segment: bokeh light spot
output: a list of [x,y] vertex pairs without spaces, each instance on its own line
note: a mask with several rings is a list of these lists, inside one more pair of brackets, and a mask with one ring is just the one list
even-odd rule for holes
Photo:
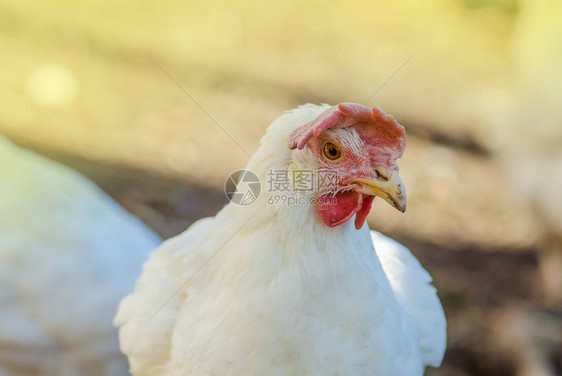
[[66,106],[72,103],[76,98],[78,86],[78,82],[74,73],[67,68],[63,66],[55,64],[45,64],[34,70],[30,75],[27,81],[27,85],[26,90],[28,95],[34,104],[41,107],[52,108],[56,108]]

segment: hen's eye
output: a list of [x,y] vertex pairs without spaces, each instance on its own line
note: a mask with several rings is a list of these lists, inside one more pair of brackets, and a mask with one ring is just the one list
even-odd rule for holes
[[333,161],[339,159],[341,156],[341,151],[339,147],[333,143],[331,142],[325,142],[323,148],[323,153],[326,158]]

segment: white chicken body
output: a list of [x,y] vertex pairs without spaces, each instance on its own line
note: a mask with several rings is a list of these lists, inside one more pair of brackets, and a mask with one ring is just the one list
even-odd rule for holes
[[146,255],[160,243],[160,238],[139,220],[128,213],[93,183],[78,173],[33,153],[19,148],[0,136],[0,375],[124,375],[127,371],[126,360],[119,351],[116,331],[111,324],[119,299],[131,290]]
[[[133,293],[122,301],[115,322],[120,327],[121,348],[129,357],[131,372],[138,375],[421,375],[426,365],[439,365],[445,348],[445,321],[442,309],[428,274],[405,247],[363,226],[358,232],[349,221],[331,229],[318,220],[313,205],[270,205],[271,192],[265,192],[255,203],[245,206],[228,205],[215,217],[199,221],[181,235],[166,242],[151,255]],[[286,169],[291,161],[291,152],[286,145],[289,134],[294,128],[312,119],[328,107],[307,105],[284,115],[272,124],[248,167],[265,183],[268,170]]]

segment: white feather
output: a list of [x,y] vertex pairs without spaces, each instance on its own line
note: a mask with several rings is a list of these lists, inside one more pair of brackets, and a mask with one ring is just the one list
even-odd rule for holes
[[406,247],[390,238],[376,231],[370,231],[376,253],[391,284],[393,290],[399,302],[409,313],[415,321],[420,333],[420,347],[424,364],[438,367],[442,360],[446,346],[446,320],[435,288],[431,285],[432,279],[430,275]]

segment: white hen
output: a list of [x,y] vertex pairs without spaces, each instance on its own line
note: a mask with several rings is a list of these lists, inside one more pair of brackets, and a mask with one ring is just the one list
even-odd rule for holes
[[[273,200],[279,193],[266,189],[253,204],[240,206],[230,203],[214,217],[198,221],[182,234],[166,242],[150,256],[132,294],[121,302],[115,321],[120,328],[121,349],[129,358],[131,372],[136,376],[155,375],[422,375],[426,365],[438,366],[442,360],[446,341],[446,323],[442,308],[429,275],[405,247],[363,225],[374,194],[378,195],[403,211],[407,201],[394,159],[402,154],[405,139],[403,128],[381,111],[352,104],[344,104],[337,107],[306,105],[283,115],[271,125],[247,168],[265,182],[272,170],[306,171],[338,170],[338,192],[298,192],[295,185],[284,194],[288,200],[281,204]],[[299,204],[287,205],[294,198]]]
[[94,184],[77,172],[18,147],[0,136],[0,375],[127,375],[127,362],[118,349],[117,333],[111,323],[119,298],[132,290],[134,282],[148,253],[160,243],[159,237],[121,207]]

